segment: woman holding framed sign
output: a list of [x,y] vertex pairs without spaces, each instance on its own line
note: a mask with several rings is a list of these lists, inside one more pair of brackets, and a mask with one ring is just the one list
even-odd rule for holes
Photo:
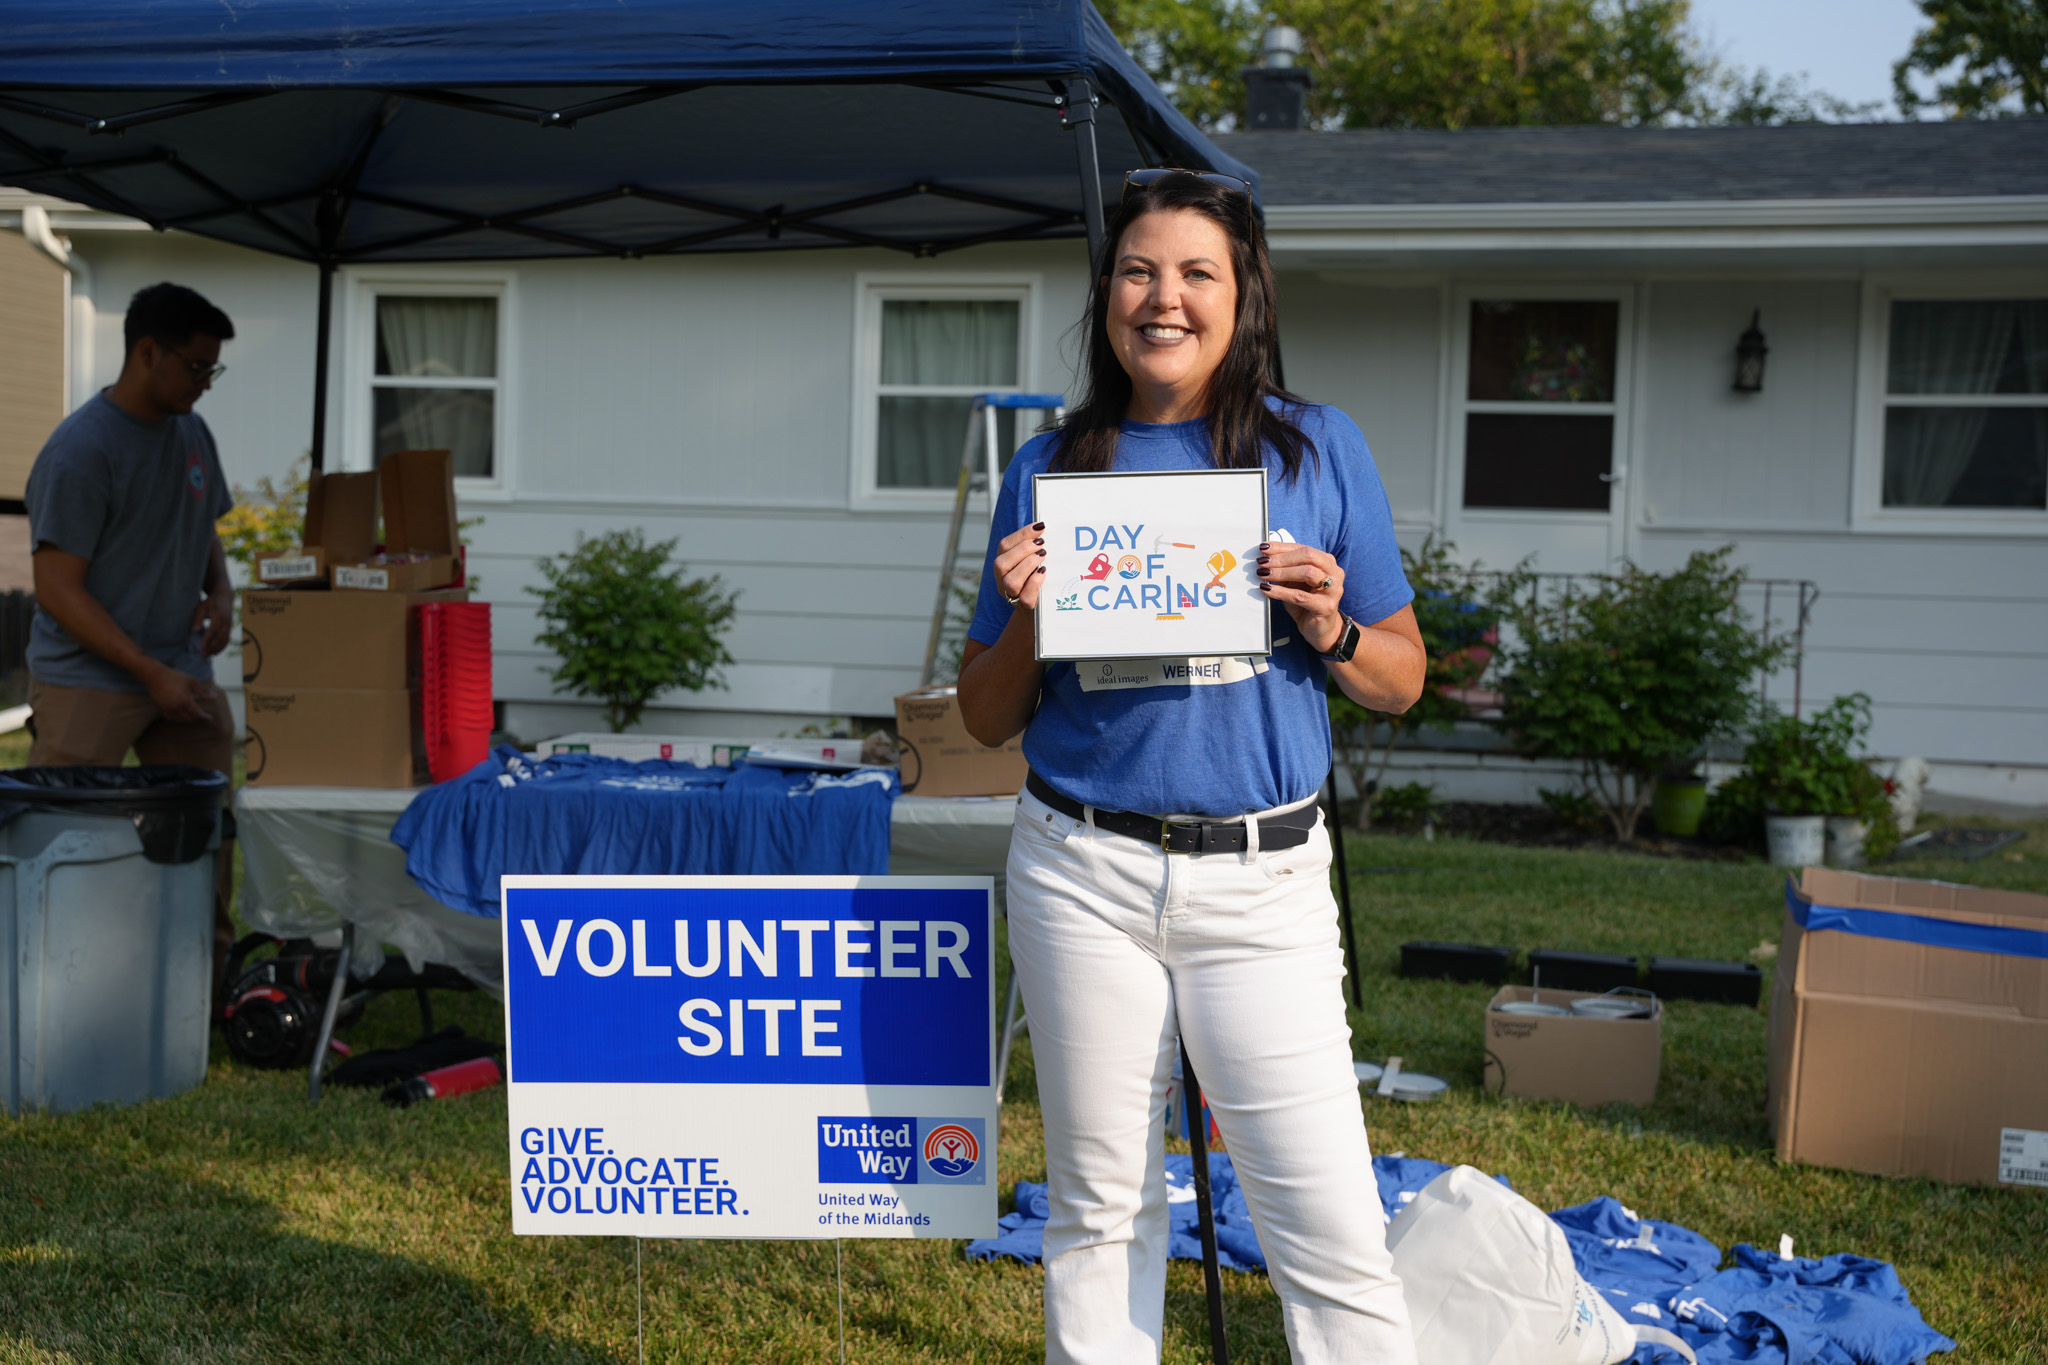
[[[1276,288],[1247,185],[1225,175],[1154,169],[1130,174],[1089,296],[1085,396],[1058,427],[1021,448],[1006,472],[957,694],[968,730],[988,746],[1022,733],[1032,775],[1019,804],[1008,869],[1010,943],[1032,1029],[1046,1136],[1050,1207],[1044,1254],[1048,1360],[1094,1364],[1159,1358],[1169,1223],[1161,1120],[1177,1037],[1184,1040],[1254,1216],[1295,1361],[1412,1364],[1416,1355],[1407,1312],[1387,1255],[1341,994],[1343,963],[1327,874],[1332,851],[1315,801],[1331,762],[1325,689],[1330,680],[1368,708],[1400,713],[1420,696],[1426,663],[1382,485],[1358,427],[1337,410],[1300,400],[1277,386]],[[1139,664],[1039,662],[1035,613],[1054,609],[1044,551],[1111,533],[1110,571],[1136,574],[1150,549],[1142,528],[1050,525],[1033,508],[1034,475],[1213,469],[1266,469],[1268,532],[1244,588],[1274,602],[1271,655]]]

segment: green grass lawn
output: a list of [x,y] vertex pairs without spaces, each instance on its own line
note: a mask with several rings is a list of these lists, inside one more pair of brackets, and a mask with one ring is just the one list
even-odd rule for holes
[[[229,1062],[217,1036],[207,1084],[174,1100],[68,1116],[0,1117],[0,1362],[632,1361],[635,1357],[635,1245],[628,1239],[511,1237],[503,1090],[397,1111],[345,1090],[308,1110],[302,1075],[252,1071]],[[1662,1088],[1654,1106],[1593,1111],[1487,1097],[1480,1092],[1479,1015],[1489,989],[1396,978],[1396,944],[1414,937],[1737,958],[1778,936],[1780,874],[1770,868],[1373,835],[1351,840],[1366,1006],[1352,1018],[1359,1056],[1395,1054],[1454,1083],[1446,1101],[1413,1108],[1364,1099],[1374,1147],[1500,1171],[1546,1209],[1612,1193],[1645,1216],[1683,1222],[1724,1246],[1793,1234],[1802,1254],[1850,1251],[1893,1261],[1929,1321],[1961,1342],[1957,1361],[2035,1363],[2048,1359],[2048,1195],[2032,1191],[1957,1188],[1777,1164],[1763,1120],[1766,1018],[1760,1011],[1674,1001],[1668,1008]],[[656,1361],[820,1361],[837,1357],[832,1243],[644,1242],[646,1358]],[[848,1358],[861,1362],[1041,1359],[1038,1269],[965,1263],[958,1242],[845,1242]],[[1044,1175],[1028,1037],[1015,1057],[998,1158],[1002,1184]],[[1243,1362],[1285,1362],[1276,1298],[1262,1276],[1226,1275],[1233,1350]],[[1887,870],[2048,892],[2048,823],[2037,823],[2011,859],[1904,864]],[[1169,1283],[1169,1361],[1207,1359],[1199,1267],[1176,1264]],[[417,1022],[409,998],[381,999],[351,1036],[358,1048],[408,1041]],[[486,997],[440,996],[441,1017],[499,1038],[502,1018]]]

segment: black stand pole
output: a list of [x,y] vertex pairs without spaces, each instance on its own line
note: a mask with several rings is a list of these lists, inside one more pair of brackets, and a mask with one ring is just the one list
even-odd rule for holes
[[[1343,933],[1353,1007],[1362,1009],[1362,975],[1356,941],[1346,849],[1333,764],[1327,779],[1325,791],[1327,816],[1333,843],[1335,869],[1338,881]],[[1370,800],[1369,794],[1361,793],[1361,800]]]
[[1214,1365],[1228,1365],[1228,1349],[1224,1322],[1221,1279],[1209,1174],[1206,1127],[1201,1089],[1184,1042],[1180,1046],[1183,1078],[1182,1098],[1190,1140],[1199,1229],[1202,1250],[1211,1342]]
[[1091,271],[1099,267],[1105,227],[1094,113],[1095,108],[1092,88],[1087,80],[1071,80],[1066,83],[1060,106],[1063,125],[1076,133],[1077,168],[1083,204],[1083,217],[1087,238]]

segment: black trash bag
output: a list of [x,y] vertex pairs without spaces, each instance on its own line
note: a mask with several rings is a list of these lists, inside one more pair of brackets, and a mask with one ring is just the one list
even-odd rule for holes
[[503,1051],[500,1045],[466,1033],[460,1026],[450,1025],[403,1048],[378,1049],[355,1056],[333,1068],[326,1076],[327,1084],[372,1087],[405,1081],[432,1070],[483,1057],[495,1057]]
[[213,838],[230,784],[227,775],[190,765],[148,765],[136,767],[87,766],[27,767],[0,771],[0,828],[27,811],[131,819],[149,861],[162,864],[187,864],[203,856]]

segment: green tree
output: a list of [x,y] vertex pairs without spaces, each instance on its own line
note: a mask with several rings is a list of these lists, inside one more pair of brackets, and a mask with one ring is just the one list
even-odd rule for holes
[[[2009,113],[2041,114],[2048,111],[2048,0],[1918,0],[1918,7],[1929,25],[1916,34],[1907,55],[1893,66],[1895,98],[1902,113],[1910,117],[1932,104],[1954,117],[1991,117]],[[1917,73],[1934,82],[1933,97],[1923,96],[1911,83]]]
[[1237,0],[1097,0],[1097,7],[1121,43],[1182,113],[1201,127],[1212,128],[1241,114],[1246,102],[1240,71],[1256,57],[1267,18],[1260,7]]
[[546,628],[537,640],[556,652],[561,662],[551,675],[558,692],[574,692],[603,702],[611,729],[618,733],[636,722],[647,704],[660,692],[673,686],[696,691],[716,683],[716,667],[733,662],[720,640],[736,610],[735,600],[718,578],[685,580],[683,565],[669,566],[675,540],[649,545],[641,529],[633,528],[579,541],[573,553],[538,561],[548,586],[526,589],[541,598],[540,615]]
[[1425,128],[1658,122],[1683,111],[1704,70],[1685,31],[1688,0],[1280,0],[1275,13],[1302,30],[1316,81],[1310,108],[1318,118],[1348,128],[1403,127]]
[[1125,46],[1183,112],[1205,129],[1232,127],[1246,104],[1240,71],[1255,59],[1267,24],[1288,23],[1305,34],[1304,63],[1315,76],[1310,108],[1315,126],[1444,128],[1605,123],[1778,123],[1868,117],[1878,106],[1846,104],[1795,79],[1723,63],[1707,52],[1689,27],[1690,0],[1270,0],[1105,0],[1100,10]]
[[1668,574],[1652,574],[1632,565],[1586,592],[1520,602],[1508,615],[1516,637],[1504,654],[1502,727],[1527,755],[1579,761],[1586,790],[1606,814],[1618,842],[1630,842],[1660,772],[1691,765],[1711,740],[1735,733],[1755,712],[1755,675],[1784,657],[1786,642],[1766,642],[1752,627],[1736,601],[1743,570],[1730,567],[1731,546],[1693,554],[1684,566]]

